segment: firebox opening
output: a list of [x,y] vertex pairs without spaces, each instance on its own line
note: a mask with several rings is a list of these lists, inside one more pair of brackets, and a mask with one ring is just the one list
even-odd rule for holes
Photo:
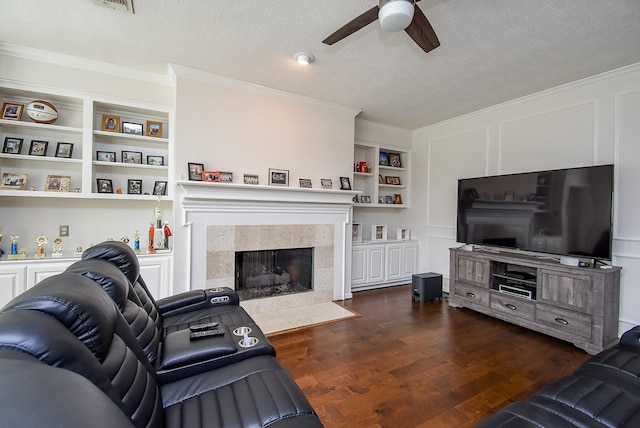
[[313,248],[292,248],[288,249],[277,249],[235,252],[235,289],[241,300],[246,300],[304,292],[313,290]]

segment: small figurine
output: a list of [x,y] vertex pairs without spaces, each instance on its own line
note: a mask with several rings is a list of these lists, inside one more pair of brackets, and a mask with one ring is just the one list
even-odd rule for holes
[[126,244],[128,244],[130,242],[130,238],[129,240],[128,236],[123,236],[125,237],[122,237],[120,241]]
[[58,237],[54,239],[53,244],[53,248],[52,257],[62,257],[62,248],[63,250],[62,239]]

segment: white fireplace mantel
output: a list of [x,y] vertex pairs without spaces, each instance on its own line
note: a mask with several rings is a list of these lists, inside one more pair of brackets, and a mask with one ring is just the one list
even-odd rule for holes
[[178,181],[177,183],[184,191],[183,199],[201,199],[227,201],[258,201],[281,202],[332,204],[343,204],[352,205],[353,197],[362,192],[349,190],[301,188],[281,186],[250,185],[231,183],[203,182],[195,181]]

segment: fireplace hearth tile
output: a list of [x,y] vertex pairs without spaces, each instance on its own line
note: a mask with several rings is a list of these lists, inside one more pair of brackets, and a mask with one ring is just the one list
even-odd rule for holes
[[207,251],[233,251],[235,244],[235,232],[233,226],[207,226]]

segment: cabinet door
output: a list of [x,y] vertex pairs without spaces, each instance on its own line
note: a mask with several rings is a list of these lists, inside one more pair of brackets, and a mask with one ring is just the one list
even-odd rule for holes
[[151,255],[139,257],[140,273],[153,297],[157,300],[169,296],[172,292],[170,284],[171,268],[171,264],[172,256],[168,255]]
[[457,257],[457,280],[472,283],[479,286],[488,287],[488,262],[481,260],[475,260],[464,257]]
[[415,243],[408,243],[404,245],[403,255],[403,259],[402,268],[403,268],[402,275],[403,278],[411,278],[413,274],[417,273],[418,255],[418,245]]
[[386,266],[385,273],[386,281],[394,281],[402,279],[403,251],[403,244],[388,244],[386,252]]
[[72,259],[63,259],[65,260],[53,261],[34,261],[28,264],[27,265],[27,275],[26,280],[28,289],[32,287],[41,281],[51,276],[61,273],[70,265],[76,261]]
[[0,307],[4,306],[12,299],[19,294],[25,291],[25,285],[26,267],[23,265],[9,265],[5,266],[0,266]]
[[364,247],[353,246],[352,251],[352,285],[360,285],[366,283],[366,251]]
[[381,245],[367,247],[367,282],[370,283],[383,282],[385,278],[385,246]]

